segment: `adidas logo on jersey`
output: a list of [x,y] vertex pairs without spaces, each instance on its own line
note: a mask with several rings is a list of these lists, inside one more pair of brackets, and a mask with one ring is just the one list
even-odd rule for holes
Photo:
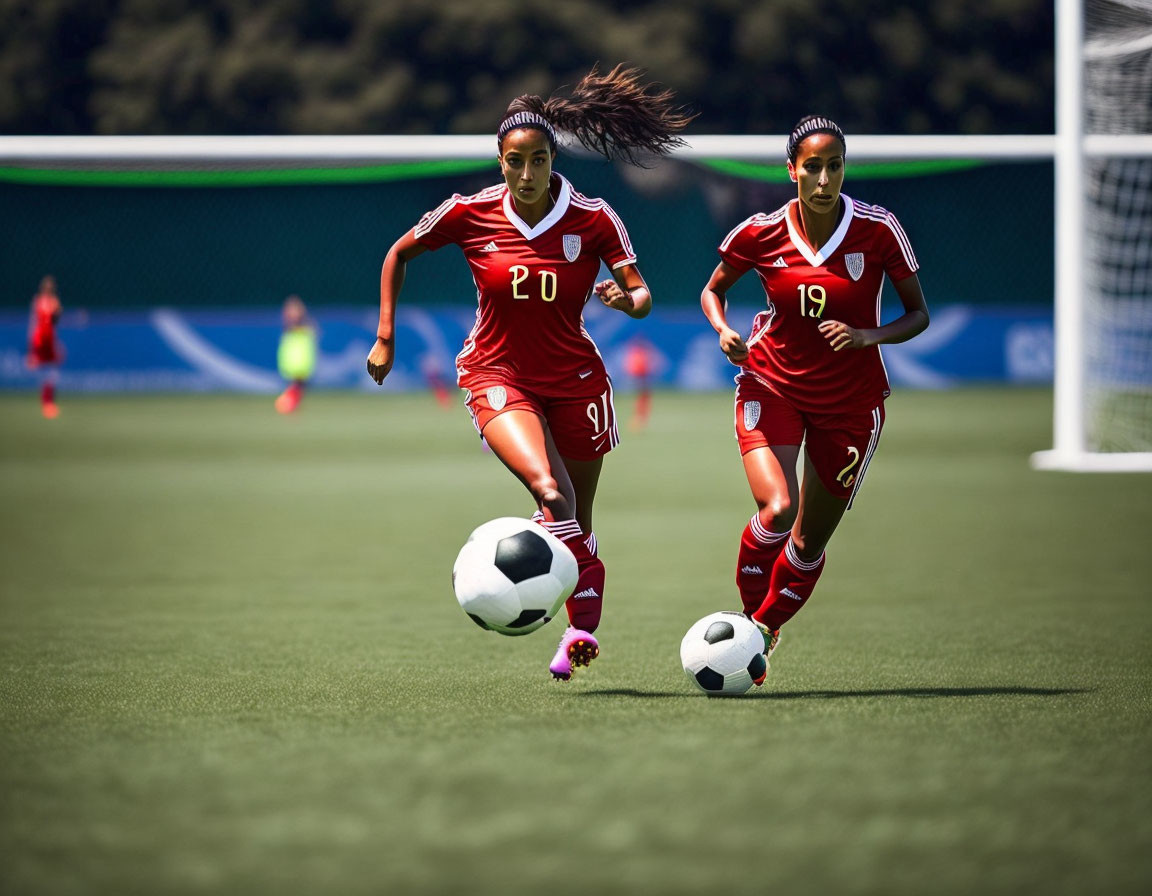
[[774,267],[787,267],[787,265],[783,258],[784,257],[777,257],[776,261],[773,264]]
[[795,592],[790,589],[786,587],[780,590],[780,594],[794,600],[802,602],[803,598]]
[[489,253],[498,251],[498,247],[496,245],[494,241],[491,241],[480,250],[480,252]]
[[570,597],[573,599],[577,599],[598,598],[599,596],[598,592],[593,588],[589,588],[579,593],[575,593]]
[[763,571],[759,566],[751,565],[746,565],[741,568],[740,572],[745,574],[754,575],[763,575]]

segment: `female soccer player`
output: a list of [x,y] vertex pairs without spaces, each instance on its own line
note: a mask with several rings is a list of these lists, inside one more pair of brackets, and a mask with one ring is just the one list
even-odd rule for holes
[[[891,393],[878,345],[905,342],[926,329],[929,319],[910,242],[894,216],[883,208],[858,202],[841,193],[845,172],[846,141],[842,130],[828,118],[809,116],[798,121],[787,142],[787,168],[799,196],[771,214],[755,214],[736,227],[718,247],[721,260],[701,294],[702,309],[719,336],[720,349],[740,370],[736,377],[735,429],[746,475],[758,510],[743,530],[738,555],[736,580],[745,612],[764,632],[766,656],[779,644],[780,628],[808,601],[824,566],[826,545],[858,491],[878,441],[885,417],[883,401]],[[767,292],[767,310],[757,314],[747,341],[727,324],[725,295],[735,282],[753,268]],[[895,321],[880,326],[880,296],[885,274],[892,282],[905,310]],[[802,443],[806,449],[803,481],[798,484],[796,469]]]
[[[611,386],[602,358],[582,323],[582,308],[594,293],[604,305],[638,319],[648,315],[652,301],[623,223],[606,202],[579,194],[554,168],[559,128],[607,157],[641,164],[645,155],[662,155],[683,142],[678,135],[691,118],[673,105],[673,94],[641,84],[636,71],[619,65],[605,76],[593,69],[567,97],[523,95],[512,102],[497,128],[498,159],[504,182],[470,196],[455,195],[427,214],[389,249],[381,273],[381,303],[377,340],[367,359],[367,372],[379,385],[393,365],[395,308],[408,261],[452,242],[461,248],[477,285],[477,320],[457,359],[457,379],[474,424],[491,450],[528,489],[537,504],[537,519],[572,549],[580,568],[579,582],[566,604],[570,624],[549,667],[555,679],[570,680],[573,666],[587,665],[600,651],[594,632],[600,620],[605,577],[592,528],[592,511],[603,458],[619,441]],[[602,260],[613,278],[595,283]]]
[[38,290],[31,303],[27,360],[28,368],[41,372],[41,407],[43,416],[51,420],[60,414],[55,398],[57,367],[63,360],[64,352],[56,334],[56,329],[61,313],[61,306],[54,277],[50,275],[42,277]]

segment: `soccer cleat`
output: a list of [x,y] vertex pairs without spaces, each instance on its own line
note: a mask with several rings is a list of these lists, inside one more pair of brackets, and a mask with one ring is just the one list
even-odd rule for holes
[[763,652],[766,658],[770,658],[780,643],[781,633],[779,629],[773,630],[766,625],[760,622],[751,616],[747,617],[759,628],[764,639],[765,647]]
[[289,414],[295,411],[299,403],[298,395],[290,389],[279,395],[275,401],[275,409],[282,414]]
[[588,666],[598,655],[599,649],[597,640],[588,632],[569,626],[562,637],[555,655],[550,664],[550,671],[553,677],[558,680],[567,681],[571,679],[574,666]]
[[42,404],[42,413],[45,418],[50,419],[55,419],[59,414],[59,407],[53,402],[47,402]]

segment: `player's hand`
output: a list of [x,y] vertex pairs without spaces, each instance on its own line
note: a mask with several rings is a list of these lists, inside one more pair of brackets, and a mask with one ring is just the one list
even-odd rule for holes
[[633,300],[631,294],[622,289],[615,281],[609,279],[596,284],[594,291],[603,304],[607,307],[627,313],[633,311]]
[[819,331],[823,334],[834,351],[839,351],[845,348],[861,348],[866,347],[866,343],[860,331],[841,322],[832,320],[821,322],[818,326]]
[[391,339],[387,341],[378,338],[367,358],[367,371],[369,375],[379,386],[392,369],[394,357],[394,343]]
[[734,364],[742,364],[747,358],[749,353],[748,348],[742,336],[734,329],[725,327],[719,334],[719,343],[722,351],[730,362]]

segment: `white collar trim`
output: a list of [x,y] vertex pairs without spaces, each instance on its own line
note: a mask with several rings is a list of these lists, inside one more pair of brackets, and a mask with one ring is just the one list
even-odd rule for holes
[[553,172],[560,181],[560,190],[553,207],[545,217],[532,228],[516,213],[511,194],[506,188],[503,203],[503,207],[506,217],[526,239],[530,240],[540,235],[548,230],[561,219],[568,209],[571,199],[571,186],[567,179],[557,172]]
[[[844,215],[838,227],[829,240],[814,253],[797,229],[791,213],[785,215],[791,241],[804,258],[814,267],[820,267],[838,249],[845,237],[854,215],[854,203],[847,195],[840,193],[845,204]],[[793,200],[798,206],[800,200]]]

